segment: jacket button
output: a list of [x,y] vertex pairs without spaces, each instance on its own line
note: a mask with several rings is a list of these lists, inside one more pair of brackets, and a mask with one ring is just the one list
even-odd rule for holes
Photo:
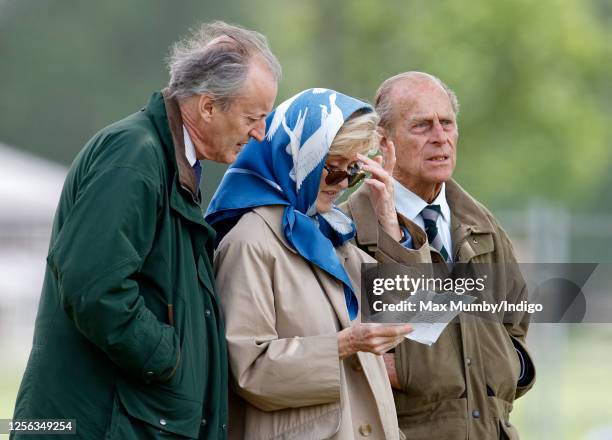
[[159,422],[160,425],[165,426],[167,425],[167,421],[164,419],[160,419]]
[[468,367],[471,366],[472,362],[471,358],[467,357],[469,358],[466,358],[466,364]]
[[352,364],[352,369],[357,372],[361,372],[363,369],[360,363],[358,362],[356,362]]
[[478,240],[474,238],[473,241],[474,244],[478,244]]
[[227,429],[227,424],[222,424],[222,429],[225,430]]
[[206,419],[202,419],[201,422],[201,426],[206,426],[207,422],[207,421]]
[[480,411],[476,409],[477,410],[473,410],[472,413],[473,418],[478,419],[480,416]]
[[505,420],[505,426],[509,428],[512,426],[510,422],[509,421],[508,419],[506,422]]
[[152,371],[147,371],[145,374],[150,377],[154,375],[154,372]]
[[205,312],[205,316],[208,317],[211,315],[211,311],[208,309],[206,309]]
[[368,437],[371,435],[372,431],[371,425],[366,423],[359,426],[359,432],[362,436],[367,437]]

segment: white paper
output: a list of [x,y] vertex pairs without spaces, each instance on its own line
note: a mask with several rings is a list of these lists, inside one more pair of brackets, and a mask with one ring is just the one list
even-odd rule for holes
[[[401,323],[410,323],[413,327],[413,331],[405,336],[406,338],[429,346],[436,342],[439,337],[450,321],[454,319],[460,312],[460,310],[450,310],[450,304],[460,302],[464,304],[471,304],[476,298],[466,294],[461,295],[449,292],[438,293],[426,290],[422,290],[417,292],[407,300],[418,305],[415,312],[406,313],[398,312],[380,312],[372,316],[372,320],[376,322],[399,322],[398,317],[402,316]],[[434,310],[423,310],[420,304],[430,302],[435,305],[444,306],[445,304],[447,310],[435,310],[438,307],[434,306]]]

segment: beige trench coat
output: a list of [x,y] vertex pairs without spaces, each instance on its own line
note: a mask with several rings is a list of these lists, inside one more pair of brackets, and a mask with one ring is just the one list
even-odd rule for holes
[[[217,286],[224,313],[231,371],[236,392],[230,404],[229,434],[233,439],[364,439],[400,439],[392,393],[382,357],[361,352],[339,361],[336,332],[350,325],[341,284],[297,254],[286,241],[281,228],[282,206],[259,207],[244,216],[219,244],[215,260]],[[337,253],[349,276],[359,299],[360,263],[374,261],[351,243],[337,249]]]
[[[466,314],[460,314],[460,324],[449,324],[436,343],[430,347],[407,340],[395,348],[395,365],[402,390],[394,390],[394,394],[400,427],[408,439],[468,439],[485,440],[502,438],[519,439],[519,434],[509,419],[514,400],[528,391],[534,385],[535,371],[525,343],[528,326],[522,314],[505,317],[506,324],[485,321]],[[490,212],[468,194],[455,181],[446,182],[446,197],[451,209],[451,228],[454,262],[459,263],[494,263],[510,267],[516,263],[514,252],[508,237]],[[399,215],[400,221],[409,229],[416,249],[394,247],[390,252],[386,242],[390,239],[378,232],[378,223],[364,186],[351,196],[341,207],[357,224],[357,244],[381,262],[396,262],[406,264],[432,263],[436,265],[444,265],[441,255],[427,243],[426,233],[415,224]],[[517,278],[509,276],[497,277],[495,291],[505,296],[496,300],[507,299],[510,303],[526,299],[526,286],[520,274]],[[531,381],[517,385],[521,365],[514,346],[519,346],[531,368]]]

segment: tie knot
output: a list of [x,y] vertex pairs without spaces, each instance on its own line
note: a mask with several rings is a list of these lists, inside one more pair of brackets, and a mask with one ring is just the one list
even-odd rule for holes
[[424,219],[435,221],[437,220],[437,219],[441,214],[441,209],[440,205],[428,205],[421,211],[421,215],[422,215]]

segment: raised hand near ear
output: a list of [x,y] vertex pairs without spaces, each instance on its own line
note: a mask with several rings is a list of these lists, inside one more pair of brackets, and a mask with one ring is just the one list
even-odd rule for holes
[[359,154],[358,157],[363,164],[362,169],[371,173],[371,177],[365,181],[370,190],[369,195],[372,205],[380,223],[384,230],[398,242],[402,237],[395,206],[393,178],[391,176],[392,171],[395,164],[395,151],[393,143],[388,140],[380,145],[383,156],[378,156],[374,159],[371,159],[366,156]]

